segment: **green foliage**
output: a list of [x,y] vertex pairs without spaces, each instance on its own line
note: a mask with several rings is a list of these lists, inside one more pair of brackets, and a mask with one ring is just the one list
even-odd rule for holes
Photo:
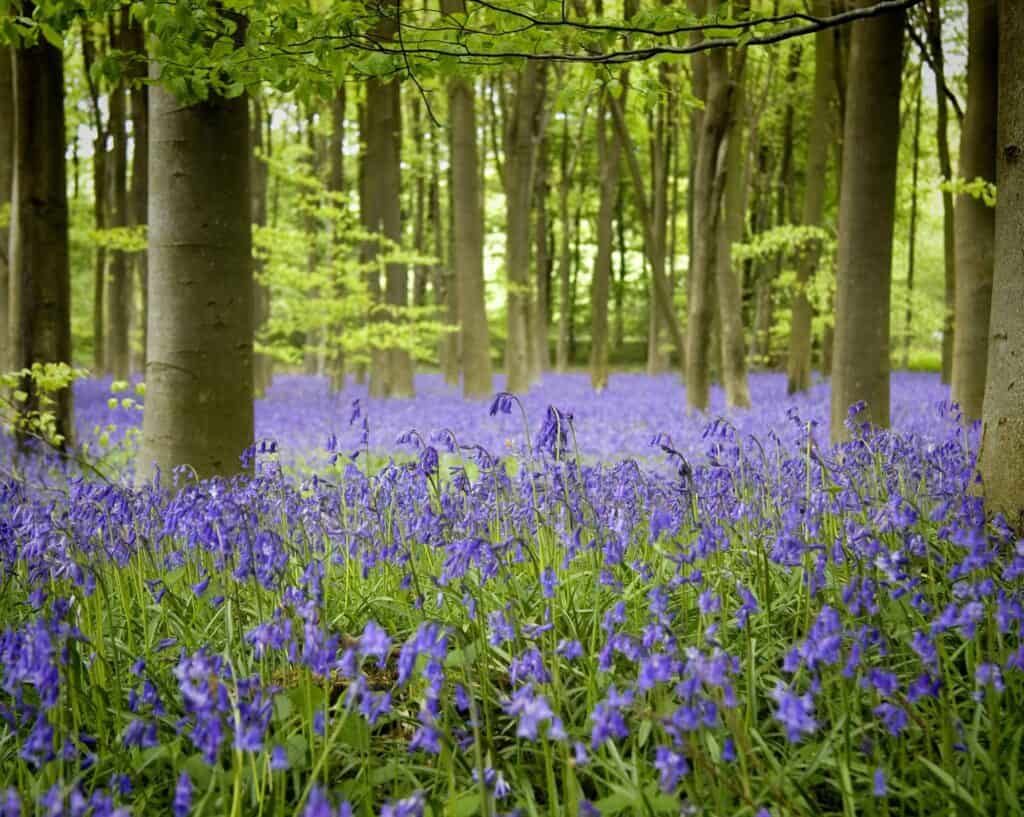
[[288,189],[291,221],[275,226],[257,227],[254,231],[254,251],[258,261],[257,282],[269,290],[272,305],[268,320],[258,329],[257,351],[293,365],[301,362],[303,355],[313,352],[331,357],[342,353],[352,363],[369,363],[371,349],[398,348],[422,359],[433,359],[440,335],[447,330],[434,307],[401,307],[375,302],[369,284],[372,276],[383,277],[388,265],[433,265],[435,260],[410,251],[379,235],[367,233],[358,223],[352,204],[345,195],[327,191],[322,181],[309,170],[308,151],[302,146],[292,144],[267,161],[271,180]]
[[982,202],[989,207],[995,207],[997,199],[997,189],[995,184],[979,177],[971,181],[959,177],[944,181],[939,185],[941,190],[957,195],[964,194]]
[[0,428],[4,433],[39,439],[44,443],[55,448],[60,448],[66,440],[59,430],[59,418],[57,414],[57,394],[69,388],[74,380],[85,376],[86,372],[76,369],[65,363],[36,363],[28,368],[0,374]]

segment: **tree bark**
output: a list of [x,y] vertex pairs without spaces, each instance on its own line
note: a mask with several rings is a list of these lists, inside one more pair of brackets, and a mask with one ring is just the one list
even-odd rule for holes
[[915,273],[918,207],[918,187],[920,156],[920,138],[922,99],[922,83],[920,65],[918,71],[914,108],[914,126],[912,140],[911,204],[908,231],[907,301],[904,318],[903,359],[902,364],[904,369],[909,368],[910,349],[913,329],[913,298]]
[[608,347],[609,339],[608,307],[610,288],[613,242],[613,219],[619,181],[619,158],[621,151],[621,143],[617,131],[608,134],[608,106],[606,100],[610,93],[607,89],[603,89],[597,112],[597,153],[599,180],[599,205],[596,228],[597,245],[591,287],[591,333],[590,372],[591,386],[599,393],[606,387],[608,380]]
[[[809,123],[807,165],[802,218],[803,224],[811,226],[821,226],[823,219],[829,149],[833,133],[834,65],[834,35],[830,30],[815,34],[815,62],[813,104]],[[793,295],[787,379],[787,394],[807,391],[811,385],[812,326],[812,308],[807,293],[817,271],[821,255],[821,244],[816,243],[798,258],[796,291]],[[826,15],[831,11],[831,0],[815,0],[815,14]]]
[[[267,222],[268,167],[264,151],[263,128],[263,107],[261,97],[257,93],[252,95],[252,106],[250,126],[251,221],[255,227],[264,227]],[[253,310],[253,331],[257,334],[270,315],[270,289],[258,280],[263,266],[262,261],[254,259]],[[254,378],[254,395],[260,398],[264,397],[272,382],[272,360],[268,355],[256,353],[253,360]]]
[[[448,95],[451,121],[452,209],[454,251],[452,260],[458,292],[464,397],[477,399],[490,396],[492,392],[492,372],[486,306],[483,255],[483,219],[477,132],[475,88],[471,80],[455,78],[449,82]],[[448,12],[464,9],[464,0],[450,0],[452,7]]]
[[[132,20],[127,27],[126,44],[129,49],[139,56],[139,64],[129,73],[133,83],[130,90],[130,107],[133,144],[131,185],[129,203],[129,220],[132,226],[143,226],[147,224],[148,174],[148,86],[143,83],[146,74],[145,61],[146,53],[144,33],[140,22]],[[147,333],[146,332],[148,303],[147,292],[147,253],[139,252],[134,254],[133,265],[134,271],[129,270],[129,276],[134,275],[139,291],[139,310],[132,323],[139,329],[140,341],[138,352],[131,350],[131,371],[145,371]]]
[[[106,146],[107,133],[99,100],[99,91],[92,77],[91,68],[95,60],[95,45],[88,31],[83,26],[82,35],[83,70],[89,93],[94,132],[93,153],[94,224],[95,230],[103,230],[106,226],[107,195]],[[106,252],[104,246],[98,246],[94,260],[92,310],[93,366],[95,375],[106,372],[105,327],[105,284]]]
[[889,422],[890,320],[892,250],[901,99],[904,12],[891,12],[873,19],[853,23],[844,127],[839,231],[831,412],[832,439],[845,439],[848,409],[860,400],[868,407],[856,417],[887,427]]
[[[709,353],[712,317],[714,307],[712,288],[716,267],[717,231],[725,180],[725,158],[734,85],[725,51],[718,50],[707,53],[708,88],[704,111],[701,117],[699,142],[693,173],[693,245],[691,249],[690,283],[686,345],[686,391],[688,407],[692,410],[705,411],[709,402],[711,364]],[[733,77],[740,76],[746,51],[740,50],[736,55]]]
[[[987,367],[989,323],[992,301],[995,212],[980,199],[961,193],[957,198],[954,217],[956,262],[955,329],[952,381],[952,399],[958,402],[966,420],[981,419]],[[996,166],[997,79],[999,52],[996,0],[970,0],[968,18],[967,102],[962,132],[959,177],[967,182],[980,178],[994,183]]]
[[[331,132],[329,150],[329,168],[328,191],[341,196],[345,192],[346,184],[344,154],[345,148],[345,128],[347,97],[345,83],[340,82],[331,103]],[[346,364],[344,351],[338,338],[346,329],[340,322],[328,327],[328,347],[326,364],[331,392],[337,392],[344,388],[346,377]],[[334,284],[334,295],[339,297],[344,295],[344,285],[339,281]],[[341,236],[336,234],[335,241],[340,242]]]
[[995,224],[995,260],[988,368],[983,414],[982,439],[979,460],[988,510],[1003,514],[1019,533],[1024,533],[1024,84],[1024,51],[1019,47],[1024,38],[1024,7],[1012,0],[1000,0],[998,25],[1000,34],[998,79],[999,97],[997,152],[997,175],[998,195]]
[[[126,380],[130,372],[131,280],[127,255],[123,250],[112,249],[108,252],[107,287],[107,337],[106,341],[107,367],[116,380]],[[111,177],[109,226],[116,229],[125,227],[129,224],[127,175],[126,86],[123,77],[111,90],[109,97],[109,130],[112,137],[112,150],[109,160]],[[127,8],[122,8],[120,28],[116,28],[112,16],[109,28],[111,44],[116,49],[123,48],[122,38],[127,21]]]
[[542,133],[538,151],[538,156],[534,182],[534,266],[536,289],[536,296],[534,300],[534,329],[532,334],[534,354],[533,370],[537,378],[551,367],[549,342],[550,314],[551,254],[549,248],[550,228],[548,214],[548,197],[550,190],[548,151],[548,139]]
[[[952,180],[952,169],[948,133],[948,105],[942,32],[940,0],[928,0],[926,5],[927,21],[927,36],[936,86],[936,143],[941,177],[946,180]],[[943,212],[943,247],[945,308],[942,332],[942,383],[951,384],[953,359],[956,267],[955,269],[955,238],[953,193],[947,189],[942,192]]]
[[533,61],[529,61],[517,72],[511,110],[506,121],[505,138],[506,248],[505,263],[508,288],[507,301],[506,389],[511,392],[524,392],[532,385],[533,377],[529,331],[531,303],[530,268],[530,207],[539,138],[539,122],[546,95],[546,68]]
[[[66,184],[63,52],[41,39],[35,45],[13,51],[14,156],[11,198],[9,250],[9,275],[10,365],[15,369],[29,367],[34,363],[71,363],[70,300],[69,219]],[[63,446],[71,445],[73,433],[72,394],[69,387],[55,395],[56,432],[64,437]],[[34,384],[26,377],[21,389],[29,395],[23,406],[28,412],[40,408]],[[31,16],[33,3],[25,3],[24,15]]]
[[743,239],[746,208],[746,181],[743,167],[745,151],[741,125],[743,89],[743,77],[738,77],[732,108],[725,159],[725,187],[718,233],[719,244],[716,262],[716,288],[721,336],[722,376],[727,406],[734,408],[748,408],[750,404],[742,307],[742,299],[739,276],[733,267],[731,250],[732,244]]
[[137,482],[146,483],[159,471],[167,485],[173,467],[189,465],[199,478],[240,472],[240,456],[253,442],[253,303],[249,122],[247,96],[227,99],[212,95],[205,101],[187,106],[158,84],[150,88],[149,275],[150,302],[143,439],[137,467]]
[[[9,313],[10,264],[9,247],[9,224],[0,231],[0,372],[7,372],[12,368]],[[14,127],[1,127],[0,132],[0,212],[6,211],[9,218],[14,167]],[[13,124],[15,115],[14,84],[14,54],[9,46],[0,46],[0,121]]]

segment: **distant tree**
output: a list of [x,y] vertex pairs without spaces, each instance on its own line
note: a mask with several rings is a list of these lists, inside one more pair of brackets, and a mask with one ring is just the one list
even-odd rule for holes
[[[0,372],[7,372],[14,362],[10,359],[9,312],[10,264],[8,241],[10,210],[14,165],[14,127],[0,127]],[[0,48],[0,121],[13,124],[15,111],[13,77],[14,55],[10,47],[3,44]]]

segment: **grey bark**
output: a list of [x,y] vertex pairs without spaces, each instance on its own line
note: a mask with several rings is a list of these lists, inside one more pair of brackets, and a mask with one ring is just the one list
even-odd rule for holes
[[[806,180],[804,194],[802,220],[805,225],[821,226],[823,220],[829,149],[834,130],[834,36],[831,30],[815,34],[815,64],[812,108],[809,120]],[[808,390],[811,383],[812,326],[812,309],[807,293],[817,272],[821,255],[821,245],[816,242],[797,261],[797,281],[791,309],[791,324],[787,373],[787,393],[792,394]],[[828,14],[831,9],[831,0],[816,0],[814,8],[818,15]]]
[[[139,56],[139,63],[131,69],[130,107],[133,144],[131,185],[129,203],[129,220],[132,226],[146,225],[148,221],[147,212],[148,186],[148,86],[142,82],[146,73],[146,52],[142,25],[133,19],[127,28],[126,47]],[[138,315],[133,311],[133,326],[139,327],[140,343],[138,351],[133,348],[131,355],[131,371],[144,371],[145,366],[147,337],[146,333],[148,301],[147,294],[147,253],[134,253],[131,275],[135,277],[134,283],[138,285]]]
[[984,401],[980,467],[988,511],[1002,513],[1019,533],[1024,533],[1024,83],[1024,50],[1019,47],[1024,38],[1024,7],[1013,0],[999,0],[999,63],[998,76],[999,98],[997,148],[997,176],[998,194],[995,229],[995,263],[987,382]]
[[[982,201],[967,194],[957,196],[954,216],[956,261],[955,324],[952,382],[952,399],[959,403],[965,419],[973,420],[981,418],[986,378],[994,253],[995,212]],[[996,166],[997,82],[999,41],[996,0],[970,0],[968,18],[967,102],[962,132],[958,177],[970,181],[980,178],[994,183]]]
[[918,206],[918,185],[920,161],[920,137],[922,102],[921,72],[919,65],[914,107],[914,122],[912,142],[911,206],[908,229],[907,301],[904,318],[903,369],[908,368],[913,327],[913,297],[915,277]]
[[[267,196],[269,172],[264,151],[263,128],[263,105],[259,94],[252,94],[252,114],[250,123],[251,167],[251,219],[254,226],[263,227],[267,222]],[[253,290],[253,321],[254,331],[257,335],[270,315],[270,292],[267,286],[254,279]],[[264,397],[272,382],[272,360],[269,355],[256,353],[253,360],[254,378],[254,394],[258,397]],[[254,273],[258,277],[262,270],[262,261],[254,260]]]
[[[453,253],[452,259],[458,292],[463,378],[463,395],[468,398],[482,398],[490,396],[492,391],[492,372],[486,307],[483,256],[483,215],[476,113],[476,97],[474,84],[469,79],[455,78],[450,81],[448,93],[451,130]],[[453,6],[465,6],[460,0],[450,0]]]
[[189,465],[200,478],[237,473],[241,468],[240,455],[253,443],[253,296],[250,195],[251,160],[247,96],[226,99],[213,95],[199,104],[186,105],[158,84],[150,88],[149,275],[150,300],[143,440],[137,466],[137,481],[148,482],[159,468],[166,486],[173,467]]
[[[107,133],[99,100],[99,91],[92,77],[91,68],[95,60],[95,44],[87,29],[82,27],[82,48],[84,73],[89,93],[92,122],[95,133],[93,147],[94,226],[98,230],[106,229],[107,196],[106,145]],[[93,368],[96,375],[106,371],[105,332],[105,284],[106,250],[101,246],[96,249],[94,261],[92,306]]]
[[[948,134],[948,90],[945,75],[945,63],[943,50],[940,0],[928,0],[926,5],[927,21],[927,38],[936,87],[936,142],[941,177],[948,180],[953,177]],[[942,333],[942,383],[951,383],[954,339],[955,288],[956,274],[954,207],[952,192],[947,189],[942,192],[943,212],[943,243],[945,308]]]
[[531,251],[530,230],[531,202],[538,147],[541,133],[540,122],[546,94],[546,68],[534,61],[529,61],[519,70],[514,79],[515,89],[505,124],[505,158],[504,167],[506,202],[506,245],[505,264],[508,289],[507,302],[506,389],[511,392],[524,392],[531,386],[534,379],[529,331],[531,306],[530,262]]
[[904,13],[895,12],[853,24],[847,88],[841,187],[831,410],[831,432],[833,439],[846,438],[848,409],[860,400],[866,403],[867,418],[880,427],[889,424],[890,322],[892,249],[899,136]]
[[[332,120],[329,153],[329,166],[328,191],[341,195],[345,190],[346,185],[344,155],[345,145],[345,124],[347,97],[345,85],[343,81],[338,87],[332,100],[331,109]],[[346,377],[346,365],[344,352],[337,338],[346,329],[340,322],[327,328],[330,335],[327,356],[327,367],[331,390],[336,392],[344,388]],[[340,296],[344,294],[344,287],[339,281],[335,286],[335,294]]]
[[743,105],[743,77],[738,77],[732,107],[725,161],[725,186],[722,205],[723,211],[719,225],[715,280],[721,338],[722,379],[728,407],[745,409],[751,405],[747,376],[746,355],[742,308],[742,299],[739,276],[733,266],[731,248],[733,243],[743,240],[746,208],[746,180],[743,166],[745,153],[741,120]]
[[597,246],[591,284],[591,332],[590,373],[591,385],[598,393],[608,385],[608,347],[609,341],[608,308],[611,274],[613,242],[613,221],[619,181],[619,159],[621,151],[621,142],[617,130],[609,135],[607,98],[611,93],[605,88],[598,106],[596,123],[599,184],[599,204],[596,228]]
[[[13,369],[29,367],[34,363],[71,363],[70,303],[69,218],[66,185],[63,54],[41,38],[37,44],[14,51],[13,71],[14,87],[14,156],[11,198],[9,251],[9,301],[10,363]],[[70,445],[74,434],[71,391],[69,387],[56,394],[56,431],[64,437],[64,446]],[[30,411],[38,408],[38,398],[32,380],[26,378],[21,388],[29,395],[24,407]],[[26,2],[24,13],[30,16],[34,5]]]
[[[106,342],[107,368],[117,380],[124,380],[130,375],[131,280],[127,254],[117,248],[107,252],[107,337]],[[129,223],[127,161],[127,112],[126,85],[123,78],[111,89],[109,97],[109,130],[112,137],[112,149],[109,168],[111,182],[109,224],[111,228],[125,228]],[[112,46],[119,49],[124,45],[121,39],[127,24],[127,8],[123,8],[119,29],[111,17],[109,29]]]
[[549,146],[546,135],[542,135],[538,151],[537,167],[535,172],[533,201],[535,218],[534,229],[534,264],[536,295],[533,305],[533,329],[532,333],[534,356],[533,369],[537,377],[551,368],[549,340],[550,316],[551,252],[549,246],[550,228],[548,214],[548,198],[550,187],[548,150]]

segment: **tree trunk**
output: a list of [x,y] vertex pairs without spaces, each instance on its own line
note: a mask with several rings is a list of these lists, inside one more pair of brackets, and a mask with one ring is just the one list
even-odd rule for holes
[[618,264],[613,293],[614,297],[614,316],[612,348],[616,354],[621,354],[625,340],[625,321],[624,308],[627,270],[626,257],[628,249],[626,245],[624,196],[623,185],[620,184],[617,189],[615,212],[615,223],[616,245],[618,257]]
[[213,95],[201,103],[185,105],[159,84],[150,88],[149,275],[150,303],[143,440],[137,468],[137,482],[146,483],[159,471],[166,486],[174,467],[189,465],[199,478],[240,472],[240,456],[253,443],[253,298],[250,189],[251,159],[247,96],[227,99]]
[[[82,35],[83,72],[88,86],[94,133],[93,150],[94,226],[97,231],[105,230],[107,204],[106,133],[98,90],[90,72],[95,60],[95,45],[88,31],[83,26]],[[92,310],[93,366],[95,375],[106,372],[105,329],[105,284],[106,252],[104,246],[98,246],[94,260]]]
[[[70,305],[69,218],[66,188],[63,53],[41,38],[35,45],[14,51],[14,159],[11,198],[9,252],[10,268],[9,275],[10,365],[15,369],[29,367],[34,363],[71,363]],[[64,437],[63,445],[70,445],[73,433],[72,394],[69,387],[56,394],[56,431]],[[26,377],[21,389],[29,395],[23,406],[28,412],[40,408],[34,384]],[[31,16],[33,3],[25,3],[24,14]]]
[[619,156],[621,152],[621,144],[617,131],[608,134],[608,114],[606,98],[611,92],[604,88],[597,112],[597,148],[599,183],[599,206],[596,229],[597,246],[591,288],[591,333],[590,372],[591,386],[599,393],[606,387],[608,380],[608,307],[611,274],[613,242],[613,218],[619,180]]
[[900,11],[853,23],[843,142],[845,146],[842,168],[831,408],[831,433],[834,440],[847,436],[846,423],[850,406],[863,400],[868,408],[856,417],[886,427],[889,422],[889,377],[891,277],[896,178],[899,141],[904,13]]
[[533,337],[534,359],[533,370],[538,377],[551,366],[549,343],[551,265],[551,254],[549,247],[548,197],[550,189],[548,152],[548,140],[543,134],[538,149],[537,167],[534,183],[534,208],[535,216],[534,239],[534,263],[536,287],[536,297],[534,301],[534,326]]
[[[329,151],[329,167],[328,192],[340,195],[344,193],[346,185],[344,156],[345,146],[345,124],[347,97],[345,84],[341,81],[334,95],[331,106],[331,131]],[[326,365],[331,391],[336,392],[344,388],[346,379],[345,356],[339,336],[346,330],[342,323],[336,323],[327,329],[329,335]],[[334,286],[334,295],[338,297],[344,296],[344,285],[339,281]],[[341,235],[335,235],[336,244],[340,242]],[[339,206],[333,202],[332,206]]]
[[[570,147],[568,116],[563,126],[560,162],[560,175],[558,195],[559,249],[558,253],[559,311],[558,336],[556,350],[556,371],[563,372],[568,370],[570,357],[572,317],[571,278],[572,258],[570,205],[569,200],[573,182],[573,175],[579,144]],[[581,120],[585,118],[586,112],[582,110],[580,114]]]
[[[830,30],[815,34],[815,62],[813,102],[809,125],[807,163],[802,220],[805,225],[822,226],[827,176],[828,154],[833,132],[834,62],[834,35]],[[788,361],[787,392],[791,394],[807,391],[811,385],[812,321],[812,308],[807,293],[817,271],[821,254],[820,244],[816,243],[802,254],[797,263],[797,281],[792,303],[790,340]],[[831,0],[816,0],[814,12],[821,17],[831,12]]]
[[[726,53],[720,49],[707,53],[708,91],[700,126],[700,135],[693,173],[693,244],[691,253],[690,286],[686,343],[686,389],[688,408],[703,412],[708,406],[710,387],[710,366],[709,352],[713,309],[712,288],[716,267],[717,229],[725,179],[725,151],[728,135],[733,89]],[[733,70],[734,77],[741,74],[745,51],[736,52],[737,65]]]
[[[251,219],[254,226],[263,227],[267,222],[267,196],[269,172],[264,151],[263,132],[263,107],[259,93],[252,95],[252,115],[250,123],[251,167]],[[253,313],[254,332],[258,334],[270,315],[270,289],[259,280],[263,266],[262,261],[254,260]],[[255,353],[254,358],[254,395],[260,398],[264,397],[272,382],[272,360],[267,354]]]
[[[451,122],[452,200],[453,240],[454,250],[452,260],[458,293],[463,375],[463,395],[468,398],[488,398],[492,392],[492,372],[486,307],[483,256],[483,219],[477,134],[475,88],[471,80],[456,78],[450,81],[448,94]],[[452,0],[452,5],[464,8],[464,0]],[[449,12],[462,10],[445,6]]]
[[[116,248],[108,251],[107,287],[107,337],[106,341],[107,367],[116,380],[125,380],[130,374],[131,280],[126,253]],[[123,78],[112,89],[109,96],[109,128],[112,139],[112,152],[110,156],[110,227],[116,229],[128,226],[126,102],[126,88]],[[115,48],[122,48],[121,38],[127,19],[127,8],[123,8],[120,32],[116,30],[112,17],[109,28],[111,44]]]
[[[9,316],[10,263],[9,248],[9,229],[4,228],[0,236],[0,372],[8,372],[12,367]],[[9,210],[11,200],[14,165],[14,127],[0,127],[0,211]],[[14,88],[14,56],[10,47],[0,45],[0,121],[13,124],[15,111]]]
[[546,70],[536,62],[530,60],[518,71],[512,109],[506,121],[505,144],[506,241],[505,267],[508,287],[507,302],[506,389],[511,392],[525,392],[532,383],[531,344],[529,333],[531,301],[530,272],[530,207],[539,138],[538,123],[544,102]]
[[1021,84],[1024,73],[1024,51],[1019,47],[1024,38],[1024,7],[1011,0],[999,2],[999,61],[998,76],[999,98],[997,148],[997,174],[998,196],[995,224],[995,259],[988,372],[984,402],[981,451],[979,458],[988,510],[1003,514],[1019,533],[1024,533],[1024,95]]
[[[458,386],[461,366],[459,334],[459,292],[454,267],[454,254],[452,244],[452,212],[448,213],[449,238],[446,243],[441,203],[439,137],[436,131],[431,131],[430,178],[428,193],[428,224],[433,235],[433,252],[437,262],[432,266],[435,305],[439,308],[442,320],[447,330],[440,339],[439,350],[439,361],[445,384],[452,387]],[[448,181],[451,186],[451,169],[449,165]]]
[[[133,143],[131,189],[129,202],[130,222],[134,227],[147,225],[148,173],[148,86],[141,81],[145,78],[146,53],[144,35],[141,23],[133,19],[127,29],[127,45],[140,59],[139,66],[131,72],[133,83],[130,92],[130,105]],[[139,329],[140,342],[137,352],[134,348],[131,354],[131,371],[141,372],[145,369],[147,337],[146,333],[148,300],[147,295],[147,254],[143,252],[134,253],[133,265],[134,272],[130,271],[139,289],[138,310],[132,323]]]
[[741,122],[743,90],[743,79],[739,77],[732,107],[732,121],[729,128],[725,162],[725,188],[723,198],[723,211],[718,229],[719,246],[716,262],[716,288],[721,339],[722,376],[727,406],[734,408],[748,408],[750,404],[740,284],[739,277],[733,267],[731,249],[732,244],[743,240],[746,206],[746,182],[743,165],[745,153]]
[[[943,50],[940,0],[927,0],[927,34],[936,87],[936,136],[938,157],[941,177],[946,180],[952,180],[952,170],[948,134],[948,105]],[[952,192],[947,189],[942,192],[943,210],[943,240],[945,307],[942,332],[942,383],[951,384],[954,338],[955,284],[956,279],[955,264],[954,208]]]
[[[952,379],[952,399],[958,402],[966,420],[981,419],[985,388],[993,278],[995,213],[983,200],[961,193],[957,198],[954,217],[956,262],[955,331]],[[994,183],[996,164],[997,78],[999,41],[996,0],[969,0],[967,101],[962,133],[958,176],[967,181],[979,179]]]
[[920,155],[920,135],[922,100],[921,70],[918,66],[917,91],[915,96],[914,121],[912,145],[911,205],[908,230],[907,300],[904,318],[903,369],[909,368],[909,363],[912,334],[913,300],[916,254],[918,206],[918,186]]

